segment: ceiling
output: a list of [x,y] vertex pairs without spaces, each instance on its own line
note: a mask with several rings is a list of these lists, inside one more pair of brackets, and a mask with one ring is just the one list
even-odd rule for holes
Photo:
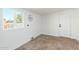
[[44,15],[56,12],[66,10],[71,8],[27,8],[27,10],[37,13],[41,15]]

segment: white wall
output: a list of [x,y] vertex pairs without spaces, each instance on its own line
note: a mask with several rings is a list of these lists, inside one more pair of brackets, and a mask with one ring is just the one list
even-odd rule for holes
[[2,43],[4,38],[2,30],[2,9],[0,9],[0,47],[3,47]]
[[[66,10],[59,12],[53,13],[55,14],[51,13],[50,15],[46,15],[42,17],[43,22],[42,23],[43,25],[42,30],[43,34],[46,34],[60,36],[66,36],[74,38],[77,38],[79,41],[79,25],[78,27],[79,23],[79,9],[68,9],[70,10]],[[59,22],[60,23],[62,24],[62,28],[60,30],[58,26]]]
[[[0,49],[14,49],[27,42],[32,38],[30,37],[34,37],[40,34],[40,15],[38,15],[29,11],[28,11],[24,9],[14,9],[16,10],[20,10],[18,11],[24,12],[24,20],[25,24],[24,22],[24,28],[19,28],[6,31],[0,30]],[[33,15],[33,21],[31,22],[28,21],[28,15],[31,14]],[[0,9],[0,26],[2,23],[2,12],[1,14],[2,10],[1,12],[2,9]],[[27,27],[27,24],[29,24],[29,27]],[[2,28],[1,27],[1,29],[2,29]]]
[[[30,41],[32,37],[35,37],[40,34],[47,34],[59,36],[61,35],[61,36],[65,35],[66,36],[75,38],[79,39],[79,25],[78,27],[79,23],[79,9],[75,9],[65,10],[60,12],[52,13],[49,15],[41,16],[35,13],[28,11],[24,9],[13,9],[16,10],[21,10],[19,11],[24,12],[24,28],[19,28],[6,31],[3,31],[1,25],[2,27],[2,9],[0,9],[0,49],[14,49],[29,41],[29,39]],[[31,14],[32,14],[33,18],[33,21],[31,22],[28,21],[28,15]],[[59,25],[60,22],[62,24],[62,28],[60,30],[58,26]],[[26,25],[29,24],[29,27]],[[62,30],[64,31],[61,31]]]

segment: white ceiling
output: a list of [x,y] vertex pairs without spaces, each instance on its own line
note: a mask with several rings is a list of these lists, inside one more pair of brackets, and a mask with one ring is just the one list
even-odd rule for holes
[[33,12],[37,13],[41,15],[44,15],[56,12],[66,10],[71,8],[27,8],[27,10],[29,10]]

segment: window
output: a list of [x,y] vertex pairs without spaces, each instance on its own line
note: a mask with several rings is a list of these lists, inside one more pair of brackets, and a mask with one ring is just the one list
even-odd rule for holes
[[17,11],[14,9],[9,8],[5,8],[4,10],[3,8],[3,29],[6,30],[17,28],[21,28],[24,27],[24,21],[23,12],[19,11]]

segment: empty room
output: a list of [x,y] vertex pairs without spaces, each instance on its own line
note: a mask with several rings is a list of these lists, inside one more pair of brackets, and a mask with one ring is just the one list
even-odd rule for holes
[[79,50],[79,9],[77,8],[0,8],[0,50]]

